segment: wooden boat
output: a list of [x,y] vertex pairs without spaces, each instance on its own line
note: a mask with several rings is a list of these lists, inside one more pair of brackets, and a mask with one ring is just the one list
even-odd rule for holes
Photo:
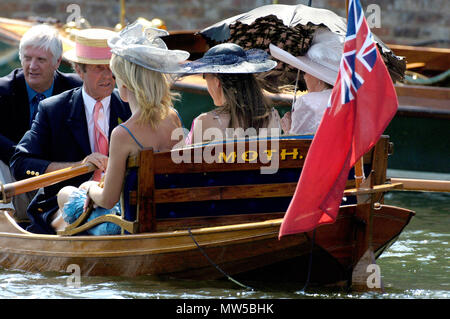
[[446,72],[449,68],[449,61],[450,49],[446,48],[440,48],[424,46],[415,46],[395,44],[390,44],[389,47],[398,56],[403,56],[407,61],[407,69],[413,70],[414,69],[418,69],[429,74]]
[[[59,235],[44,235],[29,233],[20,226],[8,212],[0,213],[0,267],[35,272],[66,272],[70,265],[79,265],[82,276],[129,276],[150,275],[189,279],[215,279],[224,277],[224,273],[240,279],[290,281],[304,282],[308,274],[307,262],[313,254],[313,268],[311,272],[311,284],[349,284],[352,280],[352,272],[366,250],[372,246],[376,258],[395,241],[415,213],[410,210],[383,205],[383,193],[393,188],[401,188],[402,183],[390,183],[386,179],[387,158],[390,144],[387,137],[382,137],[375,147],[364,156],[364,170],[370,183],[363,188],[355,188],[354,171],[350,172],[345,195],[347,199],[341,207],[336,223],[321,226],[313,232],[291,235],[278,239],[280,224],[292,196],[311,141],[310,137],[287,136],[276,138],[251,138],[208,143],[169,152],[153,153],[152,149],[142,151],[139,156],[128,159],[127,175],[122,198],[123,216],[109,216],[98,221],[94,220]],[[28,189],[32,183],[37,187],[60,181],[62,176],[69,177],[65,172],[55,177],[50,173],[2,186],[3,200]],[[114,222],[123,228],[122,235],[100,236],[86,236],[81,233],[87,228],[104,221]],[[274,174],[261,174],[262,170],[272,168],[275,162],[277,170]],[[76,175],[87,173],[86,168],[77,168]]]

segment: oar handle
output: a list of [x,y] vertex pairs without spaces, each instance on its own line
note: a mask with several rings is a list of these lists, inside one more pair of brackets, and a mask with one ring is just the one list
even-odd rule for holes
[[41,188],[42,187],[46,187],[68,179],[94,171],[97,168],[91,163],[85,163],[69,167],[59,170],[47,173],[37,176],[7,184],[1,185],[0,192],[0,202],[9,202],[12,197],[17,195]]
[[395,178],[391,178],[391,183],[403,183],[403,190],[416,191],[444,192],[450,192],[450,181],[444,180],[431,180],[417,179]]

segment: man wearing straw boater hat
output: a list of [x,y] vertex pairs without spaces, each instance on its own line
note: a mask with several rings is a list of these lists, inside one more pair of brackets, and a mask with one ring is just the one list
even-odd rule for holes
[[113,128],[130,117],[131,112],[127,103],[122,102],[115,87],[115,79],[109,67],[111,53],[107,43],[108,38],[112,37],[115,32],[103,29],[87,29],[77,32],[75,39],[75,48],[65,53],[64,57],[73,63],[74,69],[83,81],[83,86],[63,93],[40,102],[38,113],[31,128],[20,141],[11,160],[11,167],[17,180],[30,177],[29,172],[38,175],[69,167],[81,163],[90,162],[98,168],[93,175],[87,174],[50,186],[40,189],[28,207],[27,213],[31,221],[28,231],[39,233],[55,233],[50,226],[53,215],[58,208],[56,196],[59,189],[68,185],[77,186],[90,179],[99,180],[107,165],[109,136]]

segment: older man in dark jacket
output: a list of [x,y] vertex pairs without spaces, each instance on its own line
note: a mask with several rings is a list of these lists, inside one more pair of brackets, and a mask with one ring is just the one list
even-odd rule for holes
[[[121,100],[115,85],[115,79],[109,67],[111,53],[106,40],[113,35],[112,31],[100,29],[86,29],[77,33],[75,40],[75,49],[66,53],[65,57],[74,63],[74,68],[83,81],[83,86],[49,98],[41,102],[35,119],[31,128],[20,141],[11,160],[11,167],[16,178],[21,179],[28,177],[29,172],[35,175],[47,173],[84,162],[90,162],[103,171],[107,167],[108,155],[108,147],[98,147],[107,142],[114,127],[126,120],[131,116],[129,105]],[[64,186],[71,185],[77,187],[94,176],[86,174],[39,190],[27,209],[27,213],[32,223],[26,230],[37,233],[55,233],[51,225],[54,214],[58,209],[57,192]]]
[[[62,43],[57,30],[47,25],[38,25],[29,29],[22,37],[19,48],[19,52],[22,68],[13,70],[10,74],[0,78],[0,182],[7,183],[15,181],[11,174],[9,167],[10,160],[15,150],[16,145],[30,127],[36,113],[39,102],[44,99],[82,85],[82,81],[77,74],[65,74],[57,71],[62,58]],[[16,209],[16,216],[20,219],[26,218],[25,211],[31,197],[24,194],[15,197],[14,204],[0,204],[0,208]]]

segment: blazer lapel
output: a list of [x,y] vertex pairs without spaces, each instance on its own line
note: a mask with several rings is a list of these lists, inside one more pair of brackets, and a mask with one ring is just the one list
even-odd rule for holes
[[18,116],[14,117],[21,123],[15,123],[15,125],[20,126],[25,133],[30,127],[29,123],[30,121],[30,108],[28,98],[28,94],[25,82],[25,78],[22,70],[17,72],[17,73],[15,78],[13,82],[14,87],[12,91],[13,93],[14,111]]
[[87,125],[84,105],[81,88],[75,90],[69,102],[70,108],[69,115],[67,120],[68,126],[72,132],[73,136],[84,152],[87,155],[91,154],[92,152],[90,145]]

